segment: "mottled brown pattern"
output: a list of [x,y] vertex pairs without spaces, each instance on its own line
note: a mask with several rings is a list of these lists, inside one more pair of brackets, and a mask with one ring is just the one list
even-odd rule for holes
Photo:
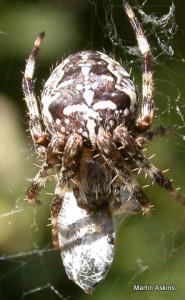
[[[137,182],[136,177],[141,171],[166,190],[173,197],[185,206],[185,198],[174,187],[169,179],[145,157],[142,151],[145,145],[157,136],[166,134],[170,130],[159,127],[152,132],[148,130],[152,124],[154,112],[153,92],[152,55],[149,45],[137,18],[127,1],[123,1],[123,7],[133,28],[141,55],[143,95],[140,101],[134,83],[125,69],[117,62],[105,54],[97,51],[84,51],[71,55],[55,68],[46,82],[41,96],[42,108],[42,115],[40,115],[34,87],[34,73],[36,57],[45,33],[40,33],[35,42],[27,61],[23,81],[23,89],[29,116],[30,133],[37,153],[44,162],[27,191],[27,200],[32,204],[39,204],[38,196],[41,189],[45,186],[50,170],[56,167],[57,177],[57,183],[51,207],[51,218],[54,248],[60,248],[67,275],[89,293],[105,276],[113,260],[115,231],[114,224],[114,214],[119,210],[124,210],[128,213],[135,212],[141,212],[146,215],[150,213],[151,206],[147,197],[142,188]],[[91,243],[100,250],[102,266],[97,263],[100,255],[95,257],[92,250],[90,262],[83,247],[82,240],[84,244]],[[70,259],[73,259],[75,264],[76,253],[81,263],[77,267],[78,272],[74,275]],[[65,236],[65,246],[62,245],[62,232],[67,232],[74,237],[75,241]],[[78,219],[70,208],[70,203],[78,214]],[[65,228],[65,223],[62,219],[62,214],[70,228]],[[94,225],[85,223],[83,216]],[[66,252],[70,258],[66,263],[65,258]],[[104,248],[102,249],[102,235]],[[78,238],[80,232],[83,236]],[[141,108],[139,112],[139,101]],[[93,265],[89,269],[89,264]],[[98,278],[94,279],[98,273]]]

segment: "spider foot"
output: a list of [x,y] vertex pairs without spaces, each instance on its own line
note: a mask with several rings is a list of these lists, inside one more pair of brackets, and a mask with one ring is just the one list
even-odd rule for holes
[[146,217],[149,217],[151,214],[151,210],[154,210],[154,205],[152,205],[148,204],[147,206],[143,206],[142,209],[142,215]]

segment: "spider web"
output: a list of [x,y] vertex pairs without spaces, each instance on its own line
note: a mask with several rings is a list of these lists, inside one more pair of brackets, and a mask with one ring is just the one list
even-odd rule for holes
[[[78,8],[75,1],[64,1],[60,3],[56,1],[45,5],[43,1],[28,1],[23,6],[19,1],[15,1],[14,14],[11,7],[2,3],[2,13],[0,24],[2,46],[0,56],[2,63],[0,109],[0,220],[1,235],[0,240],[0,300],[15,299],[48,299],[105,299],[136,299],[143,296],[149,299],[182,299],[184,294],[185,254],[185,216],[184,209],[169,197],[168,194],[141,176],[138,181],[143,185],[150,185],[146,190],[151,202],[155,207],[150,218],[146,218],[136,215],[126,219],[121,217],[118,221],[117,249],[113,265],[105,281],[101,283],[92,296],[85,295],[82,291],[66,278],[59,253],[53,250],[51,239],[50,210],[51,196],[47,194],[54,190],[55,183],[52,176],[41,196],[42,206],[35,209],[24,202],[25,190],[28,184],[24,179],[33,177],[39,168],[32,163],[41,164],[34,155],[27,129],[27,118],[25,114],[25,107],[20,105],[21,93],[12,91],[13,80],[18,91],[22,88],[20,71],[24,69],[23,62],[37,32],[46,28],[48,35],[39,58],[37,88],[39,95],[40,79],[47,78],[50,65],[60,57],[73,52],[91,48],[113,54],[117,60],[121,60],[134,79],[141,94],[141,59],[135,43],[134,35],[121,6],[121,1],[106,0],[102,1],[95,0],[83,1],[78,0]],[[174,186],[180,186],[185,195],[184,173],[185,159],[185,92],[184,88],[185,50],[183,45],[185,30],[184,15],[183,11],[184,5],[183,0],[176,5],[172,1],[141,0],[128,1],[133,6],[150,42],[154,57],[155,115],[153,127],[162,126],[171,128],[171,133],[152,142],[145,152],[148,157],[157,154],[152,160],[161,170],[170,168],[169,177],[174,179]],[[165,291],[134,291],[134,285],[144,285],[175,286],[175,292]],[[17,19],[24,24],[37,24],[30,34],[24,29],[11,25],[10,19],[16,24]],[[10,50],[5,69],[2,61],[8,48]]]

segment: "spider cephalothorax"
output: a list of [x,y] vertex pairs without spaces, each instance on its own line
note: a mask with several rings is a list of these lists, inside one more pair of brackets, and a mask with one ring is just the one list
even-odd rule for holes
[[[151,65],[152,57],[150,48],[137,19],[128,3],[123,0],[123,6],[135,33],[142,59],[142,101],[138,100],[137,92],[134,84],[126,70],[116,61],[103,53],[94,51],[83,51],[70,56],[54,69],[46,82],[41,96],[42,108],[42,120],[45,126],[45,131],[42,131],[41,120],[34,92],[34,83],[33,76],[36,56],[44,36],[44,32],[38,36],[27,62],[23,80],[23,88],[30,119],[30,132],[37,152],[44,160],[42,167],[34,179],[27,192],[27,200],[34,204],[39,202],[37,198],[39,191],[45,183],[49,171],[52,167],[57,166],[57,184],[52,205],[53,240],[55,247],[60,247],[67,275],[88,292],[104,277],[112,261],[114,246],[115,232],[113,218],[115,212],[124,208],[128,211],[141,211],[146,215],[150,210],[150,205],[146,195],[134,177],[139,171],[143,171],[155,182],[167,190],[181,203],[185,205],[185,199],[173,187],[170,180],[145,157],[142,151],[144,145],[156,135],[165,133],[166,129],[160,128],[153,132],[149,131],[153,118],[154,106],[152,97],[153,87]],[[138,109],[139,101],[141,109],[139,114]]]

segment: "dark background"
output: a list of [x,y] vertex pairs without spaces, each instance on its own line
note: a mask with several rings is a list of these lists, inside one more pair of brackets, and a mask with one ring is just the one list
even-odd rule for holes
[[[32,163],[41,164],[35,157],[28,130],[28,118],[24,104],[21,83],[26,58],[38,33],[44,30],[47,34],[39,55],[36,71],[36,89],[39,98],[44,81],[49,75],[50,69],[69,54],[86,49],[103,50],[114,54],[117,60],[121,60],[128,70],[132,69],[132,75],[141,93],[141,82],[140,61],[139,57],[131,55],[121,46],[136,46],[134,35],[119,1],[68,0],[40,1],[1,1],[0,3],[0,300],[17,299],[35,300],[46,299],[106,299],[158,299],[182,299],[185,292],[184,284],[185,272],[185,218],[184,209],[177,203],[164,191],[141,176],[140,181],[142,185],[150,184],[146,191],[154,207],[151,217],[133,216],[127,220],[123,219],[119,220],[119,233],[117,239],[117,248],[113,265],[107,277],[94,292],[92,296],[85,295],[75,284],[67,279],[60,258],[60,254],[52,249],[51,236],[51,227],[45,226],[50,223],[50,207],[51,197],[45,194],[53,191],[55,183],[50,182],[41,196],[43,205],[36,210],[24,202],[25,191],[28,184],[25,178],[32,178],[39,169]],[[185,193],[185,137],[184,121],[185,115],[184,105],[185,69],[185,0],[178,0],[174,2],[176,9],[176,21],[178,28],[176,35],[169,42],[175,51],[174,56],[169,56],[159,46],[155,37],[155,33],[160,34],[161,29],[154,25],[143,24],[154,53],[154,64],[156,116],[154,120],[154,127],[159,125],[175,127],[175,134],[156,140],[147,148],[146,155],[158,154],[151,160],[162,170],[170,168],[169,177],[174,179],[174,186],[183,188],[181,193]],[[153,14],[160,17],[168,12],[171,1],[148,0],[142,9],[148,14]],[[166,284],[175,286],[175,292],[133,292],[133,284]],[[117,36],[112,33],[113,25],[109,28],[111,17],[117,30]],[[144,1],[129,1],[138,8]],[[166,37],[170,37],[170,27]]]

